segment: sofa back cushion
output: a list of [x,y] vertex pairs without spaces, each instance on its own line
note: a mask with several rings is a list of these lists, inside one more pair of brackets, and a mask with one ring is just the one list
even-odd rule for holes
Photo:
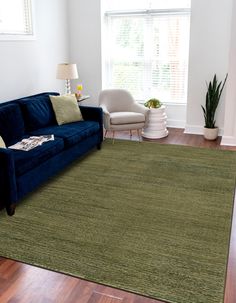
[[[20,104],[21,110],[22,110],[25,123],[26,130],[27,132],[32,131],[48,126],[56,124],[56,119],[48,93],[44,93],[46,94],[41,94],[24,98],[18,100],[16,101]],[[58,93],[50,93],[50,95],[58,95]]]
[[21,140],[24,135],[25,130],[23,117],[20,109],[19,105],[15,103],[11,104],[7,103],[9,104],[5,105],[3,104],[0,108],[0,135],[3,139],[6,145],[7,146],[11,145]]

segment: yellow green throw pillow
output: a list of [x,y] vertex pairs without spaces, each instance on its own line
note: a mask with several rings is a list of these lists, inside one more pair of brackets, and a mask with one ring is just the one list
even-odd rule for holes
[[53,107],[58,125],[60,125],[68,123],[75,122],[83,120],[83,118],[80,110],[78,104],[77,100],[75,96],[76,95],[72,95],[52,96],[50,94],[50,99]]
[[5,142],[3,140],[1,136],[0,137],[0,148],[6,148]]

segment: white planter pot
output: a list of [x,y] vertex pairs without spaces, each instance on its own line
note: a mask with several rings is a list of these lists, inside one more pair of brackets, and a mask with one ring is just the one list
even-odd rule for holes
[[148,124],[143,130],[142,135],[144,138],[153,139],[159,139],[167,136],[168,135],[168,131],[166,127],[167,123],[167,116],[165,110],[165,106],[162,105],[160,108],[150,108],[149,113],[149,119]]
[[208,128],[204,127],[204,138],[208,140],[216,140],[216,139],[218,136],[218,131],[219,131],[218,127],[212,128]]

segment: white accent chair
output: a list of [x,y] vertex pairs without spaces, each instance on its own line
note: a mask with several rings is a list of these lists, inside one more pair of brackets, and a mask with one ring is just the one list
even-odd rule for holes
[[137,130],[138,135],[140,141],[141,137],[141,129],[144,128],[148,120],[149,109],[137,103],[129,92],[123,89],[107,89],[100,92],[99,98],[99,104],[103,110],[103,116],[105,132],[105,139],[108,130],[113,132],[113,144],[115,131],[130,130],[130,137],[132,137],[132,130]]

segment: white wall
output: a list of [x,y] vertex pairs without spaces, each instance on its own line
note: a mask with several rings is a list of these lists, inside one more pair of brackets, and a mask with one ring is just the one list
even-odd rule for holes
[[70,36],[70,61],[77,64],[79,76],[78,81],[74,81],[74,85],[81,82],[83,85],[83,94],[90,95],[90,99],[82,104],[91,104],[98,105],[98,96],[102,86],[102,74],[101,51],[101,25],[100,0],[69,0],[69,14]]
[[[187,119],[186,132],[197,133],[201,133],[204,122],[201,106],[205,102],[206,86],[205,81],[211,80],[215,72],[220,79],[223,79],[228,71],[229,58],[231,13],[233,0],[192,0],[191,36],[190,47],[189,76],[188,99],[187,109],[183,106],[174,107],[172,106],[167,107],[168,118],[168,125],[174,127],[185,127],[185,118]],[[99,93],[102,88],[101,34],[101,16],[100,12],[101,0],[96,1],[92,0],[69,0],[70,32],[70,44],[71,48],[70,55],[71,62],[77,63],[80,79],[76,82],[82,82],[84,85],[84,94],[88,94],[92,97],[84,103],[97,105],[98,97]],[[222,130],[224,126],[224,100],[225,94],[223,94],[217,115],[217,124]]]
[[170,127],[179,128],[183,128],[185,127],[186,111],[187,107],[186,104],[166,104],[167,123],[167,126]]
[[[69,61],[77,64],[80,78],[72,81],[72,87],[79,83],[83,83],[84,89],[83,94],[88,94],[92,97],[83,103],[97,105],[99,93],[102,87],[101,31],[101,0],[40,0],[35,2],[36,41],[0,41],[0,102],[44,91],[64,91],[64,82],[55,78],[56,65],[61,62]],[[189,80],[188,95],[186,132],[201,133],[204,123],[202,111],[200,105],[205,103],[206,86],[205,81],[209,81],[216,72],[219,79],[223,79],[228,71],[231,35],[231,14],[233,0],[192,0],[191,38],[190,45]],[[226,118],[226,125],[225,136],[231,136],[236,127],[235,122],[236,110],[231,109],[236,93],[233,92],[236,75],[232,76],[235,69],[235,49],[231,53],[231,60],[230,65],[232,70],[227,83]],[[182,107],[169,107],[167,111],[169,118],[168,122],[170,126],[183,127],[186,109]],[[224,126],[225,89],[218,112],[217,117],[217,125],[223,130]],[[235,33],[235,25],[232,25],[232,38]],[[235,47],[235,42],[231,42],[231,46]],[[183,118],[178,120],[178,114]],[[234,6],[234,15],[236,10]]]
[[[200,105],[205,104],[206,86],[206,81],[211,81],[215,73],[216,73],[219,80],[223,80],[228,71],[230,43],[232,6],[233,0],[192,0],[191,36],[190,41],[189,75],[188,98],[186,133],[202,133],[204,124],[203,113]],[[217,125],[221,130],[221,134],[224,127],[224,117],[225,93],[224,91],[216,116]]]
[[[77,64],[79,75],[80,76],[77,82],[83,83],[84,89],[83,94],[90,95],[90,99],[83,102],[83,105],[89,104],[90,105],[98,105],[98,97],[102,87],[102,62],[101,23],[101,0],[93,1],[95,0],[69,0],[69,11],[70,47],[70,61]],[[169,126],[181,127],[185,127],[186,105],[167,105],[168,123]],[[74,81],[75,86],[76,81]]]
[[234,0],[231,28],[231,39],[230,52],[229,71],[227,84],[226,88],[225,111],[225,117],[224,134],[222,138],[221,145],[236,145],[236,3]]
[[34,11],[35,15],[34,17],[36,28],[36,39],[32,41],[0,41],[0,102],[1,102],[28,95],[45,91],[56,91],[64,89],[64,84],[62,80],[56,80],[56,65],[60,62],[67,61],[69,53],[68,42],[67,0],[35,0]]

